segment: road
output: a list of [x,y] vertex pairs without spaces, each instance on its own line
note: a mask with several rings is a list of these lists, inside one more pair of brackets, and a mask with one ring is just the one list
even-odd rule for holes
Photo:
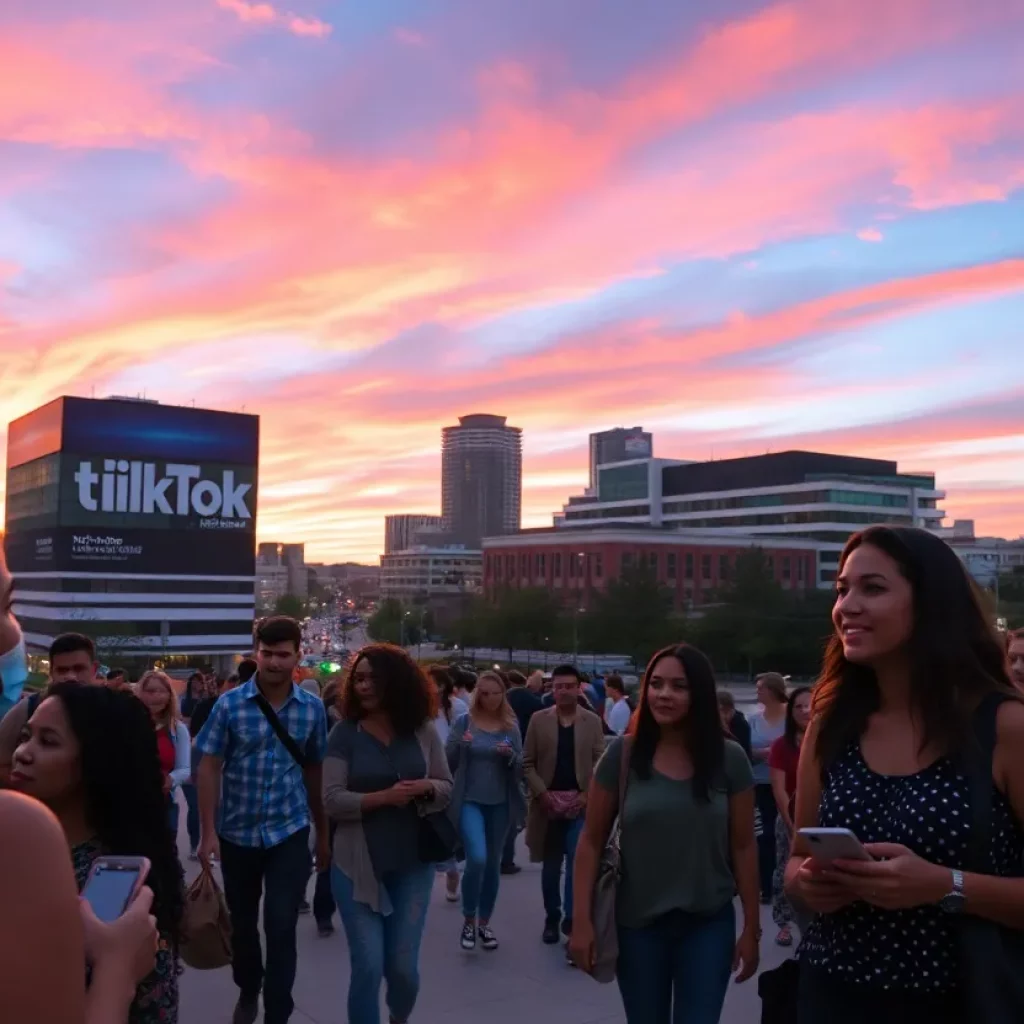
[[[419,1024],[463,1024],[468,1020],[486,1020],[488,1024],[625,1024],[616,986],[601,986],[566,965],[561,948],[541,944],[542,911],[539,865],[526,865],[519,875],[504,879],[493,924],[502,944],[497,952],[463,953],[458,944],[461,919],[458,906],[445,902],[441,878],[436,882],[421,955],[422,990],[413,1020]],[[345,1002],[349,973],[346,941],[340,929],[330,938],[320,940],[311,916],[299,920],[299,957],[293,1024],[342,1024],[346,1021]],[[228,1024],[237,994],[228,969],[211,972],[186,971],[181,980],[181,1021],[185,1024]],[[761,1018],[755,979],[742,985],[731,985],[722,1019],[723,1024],[751,1024]],[[764,967],[779,964],[784,953],[772,944],[773,929],[768,908],[762,908]],[[196,872],[196,865],[186,862],[190,879]]]

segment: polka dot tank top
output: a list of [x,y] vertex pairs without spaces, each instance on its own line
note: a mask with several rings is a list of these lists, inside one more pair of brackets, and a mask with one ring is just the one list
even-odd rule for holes
[[[870,771],[856,741],[839,757],[827,774],[820,806],[820,826],[850,828],[864,843],[885,842],[902,844],[933,863],[963,869],[967,861],[970,821],[969,780],[949,756],[911,776],[883,776]],[[959,988],[956,920],[934,905],[891,911],[858,902],[836,913],[818,916],[808,930],[799,952],[804,962],[849,983],[887,990],[944,993]],[[996,790],[993,797],[992,848],[994,866],[999,876],[1020,876],[1024,871],[1024,838],[1005,797]]]

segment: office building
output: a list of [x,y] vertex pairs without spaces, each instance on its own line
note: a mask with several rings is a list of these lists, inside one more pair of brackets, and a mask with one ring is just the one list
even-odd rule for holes
[[439,534],[442,529],[442,517],[437,515],[403,513],[385,516],[385,542],[384,553],[388,554],[412,547],[420,543],[420,538],[424,533]]
[[945,515],[939,504],[946,495],[936,488],[934,474],[901,474],[895,462],[813,452],[791,451],[759,456],[707,462],[684,462],[648,459],[599,468],[597,493],[570,498],[554,525],[563,529],[591,528],[615,523],[763,537],[800,538],[816,541],[821,547],[818,586],[830,586],[835,578],[839,554],[850,534],[876,522],[939,529]]
[[785,589],[804,590],[817,585],[819,542],[798,538],[709,535],[708,531],[671,530],[618,524],[603,524],[587,531],[553,528],[523,531],[515,536],[485,539],[483,543],[483,585],[485,596],[493,597],[506,588],[542,587],[560,595],[566,603],[585,608],[594,592],[602,592],[627,569],[642,565],[651,569],[662,586],[671,591],[679,608],[698,607],[711,601],[715,592],[729,581],[738,556],[754,547],[762,548],[773,576]]
[[381,556],[380,575],[380,595],[382,599],[392,598],[405,602],[428,602],[432,599],[477,592],[480,588],[482,576],[482,551],[453,545],[446,547],[417,547]]
[[521,526],[522,461],[522,434],[521,429],[507,426],[505,417],[477,414],[460,417],[458,426],[444,428],[442,435],[442,512],[443,530],[453,543],[461,544],[470,549],[478,549],[483,536],[497,536],[515,533]]
[[55,636],[64,631],[84,632],[94,638],[100,657],[156,656],[171,664],[194,655],[229,655],[252,649],[259,418],[254,416],[112,398],[102,400],[62,397],[11,423],[8,432],[5,548],[9,565],[18,582],[15,608],[31,651],[45,650]]
[[598,470],[601,466],[650,458],[653,454],[653,436],[639,427],[617,428],[590,434],[589,439],[589,487],[595,491],[598,486]]
[[1024,537],[1014,540],[992,537],[976,537],[974,520],[956,520],[951,527],[942,529],[941,534],[963,563],[969,573],[979,585],[988,588],[996,588],[1000,576],[1024,574]]
[[261,542],[257,549],[258,590],[276,594],[276,598],[268,603],[261,601],[261,607],[272,607],[278,597],[288,593],[304,601],[309,595],[309,569],[305,562],[304,543],[291,543]]

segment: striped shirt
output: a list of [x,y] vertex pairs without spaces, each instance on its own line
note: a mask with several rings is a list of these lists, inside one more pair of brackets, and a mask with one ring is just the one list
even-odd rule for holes
[[[272,848],[311,823],[304,774],[280,740],[254,700],[258,692],[255,678],[219,697],[195,742],[199,754],[223,758],[222,791],[217,824],[217,834],[235,845]],[[293,685],[290,696],[276,712],[282,725],[312,765],[323,762],[326,752],[327,732],[326,711],[321,699]]]

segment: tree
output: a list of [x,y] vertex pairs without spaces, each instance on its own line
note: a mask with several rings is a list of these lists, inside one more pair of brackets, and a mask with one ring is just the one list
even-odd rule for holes
[[542,588],[507,588],[499,593],[494,603],[489,610],[486,632],[489,642],[495,646],[508,649],[510,662],[515,648],[543,649],[550,637],[559,633],[563,612],[561,605],[549,590]]
[[609,581],[606,591],[593,593],[590,607],[578,617],[579,647],[599,653],[617,653],[629,655],[637,666],[645,664],[657,649],[681,638],[673,634],[673,627],[678,628],[678,621],[673,616],[673,600],[671,592],[660,584],[653,568],[645,565],[625,569],[616,580]]
[[300,598],[290,593],[286,593],[276,600],[274,610],[274,614],[301,620],[305,615],[306,610],[304,604]]
[[370,638],[378,642],[389,643],[397,645],[414,645],[420,641],[421,633],[417,616],[405,607],[397,599],[389,598],[381,602],[377,610],[367,623],[367,631]]

